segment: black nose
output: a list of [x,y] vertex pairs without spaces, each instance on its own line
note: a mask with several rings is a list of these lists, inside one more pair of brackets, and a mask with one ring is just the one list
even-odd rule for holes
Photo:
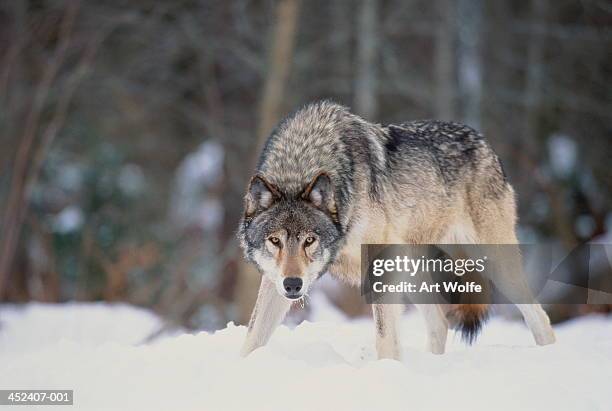
[[284,278],[283,285],[286,292],[286,296],[290,298],[297,298],[301,296],[300,291],[302,288],[303,282],[301,278],[295,277]]

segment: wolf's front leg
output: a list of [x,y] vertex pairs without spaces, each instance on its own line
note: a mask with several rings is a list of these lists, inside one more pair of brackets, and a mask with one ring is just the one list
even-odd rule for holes
[[374,320],[376,329],[376,346],[377,354],[379,359],[391,359],[400,360],[398,332],[398,321],[403,306],[395,304],[372,304]]
[[249,322],[247,335],[241,350],[241,355],[246,356],[257,348],[266,344],[274,330],[283,320],[291,305],[290,301],[279,294],[272,281],[263,275],[256,303]]
[[448,332],[448,323],[441,306],[437,304],[415,304],[416,307],[423,316],[427,330],[427,349],[434,354],[443,354],[445,350],[445,346]]

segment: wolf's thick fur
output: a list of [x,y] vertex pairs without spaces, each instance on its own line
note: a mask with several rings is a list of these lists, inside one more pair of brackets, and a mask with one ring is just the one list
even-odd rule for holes
[[[515,244],[516,209],[513,189],[507,181],[499,159],[481,135],[466,125],[438,121],[418,121],[386,126],[370,123],[351,113],[344,107],[328,102],[318,102],[304,107],[280,123],[266,142],[245,200],[245,214],[239,226],[239,237],[247,259],[255,263],[263,274],[260,291],[243,350],[244,355],[266,343],[275,327],[281,322],[290,305],[284,286],[286,278],[300,278],[303,282],[298,295],[305,295],[314,280],[327,271],[350,284],[357,285],[360,281],[360,245],[366,243],[401,243],[420,244],[451,243]],[[428,347],[434,353],[443,353],[450,320],[467,333],[466,338],[472,340],[486,315],[486,306],[476,305],[444,306],[420,304],[419,309],[425,317],[429,336]],[[373,305],[377,334],[377,350],[380,358],[400,358],[396,326],[397,306]],[[554,336],[547,314],[536,304],[518,305],[538,344],[554,342]],[[506,273],[509,283],[524,282],[517,261]],[[495,285],[504,288],[504,279]]]

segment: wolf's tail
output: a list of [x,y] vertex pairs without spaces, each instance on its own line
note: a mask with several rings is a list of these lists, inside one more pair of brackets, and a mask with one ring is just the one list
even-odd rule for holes
[[474,271],[461,276],[461,282],[476,282],[482,286],[482,292],[478,294],[468,293],[461,293],[456,301],[456,304],[451,304],[446,314],[447,319],[450,327],[460,332],[462,341],[470,345],[475,341],[488,317],[489,305],[492,295],[492,284],[484,276],[484,275]]
[[450,326],[461,333],[461,340],[471,345],[476,339],[484,324],[488,317],[489,304],[453,304],[446,315]]

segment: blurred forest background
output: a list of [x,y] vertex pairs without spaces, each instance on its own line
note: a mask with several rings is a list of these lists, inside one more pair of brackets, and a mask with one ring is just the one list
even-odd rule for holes
[[[482,130],[498,153],[519,196],[521,240],[528,242],[552,242],[566,250],[586,240],[612,241],[612,2],[605,0],[535,0],[513,1],[457,0],[358,0],[354,1],[290,0],[67,1],[51,0],[1,0],[0,9],[0,302],[122,301],[152,308],[166,317],[170,326],[215,330],[230,320],[246,321],[260,278],[242,262],[235,235],[245,185],[253,169],[256,151],[277,120],[309,101],[325,98],[347,105],[370,121],[389,123],[425,118],[461,121]],[[358,293],[333,286],[328,294],[350,315],[361,313]],[[593,308],[573,306],[552,310],[557,321]]]

